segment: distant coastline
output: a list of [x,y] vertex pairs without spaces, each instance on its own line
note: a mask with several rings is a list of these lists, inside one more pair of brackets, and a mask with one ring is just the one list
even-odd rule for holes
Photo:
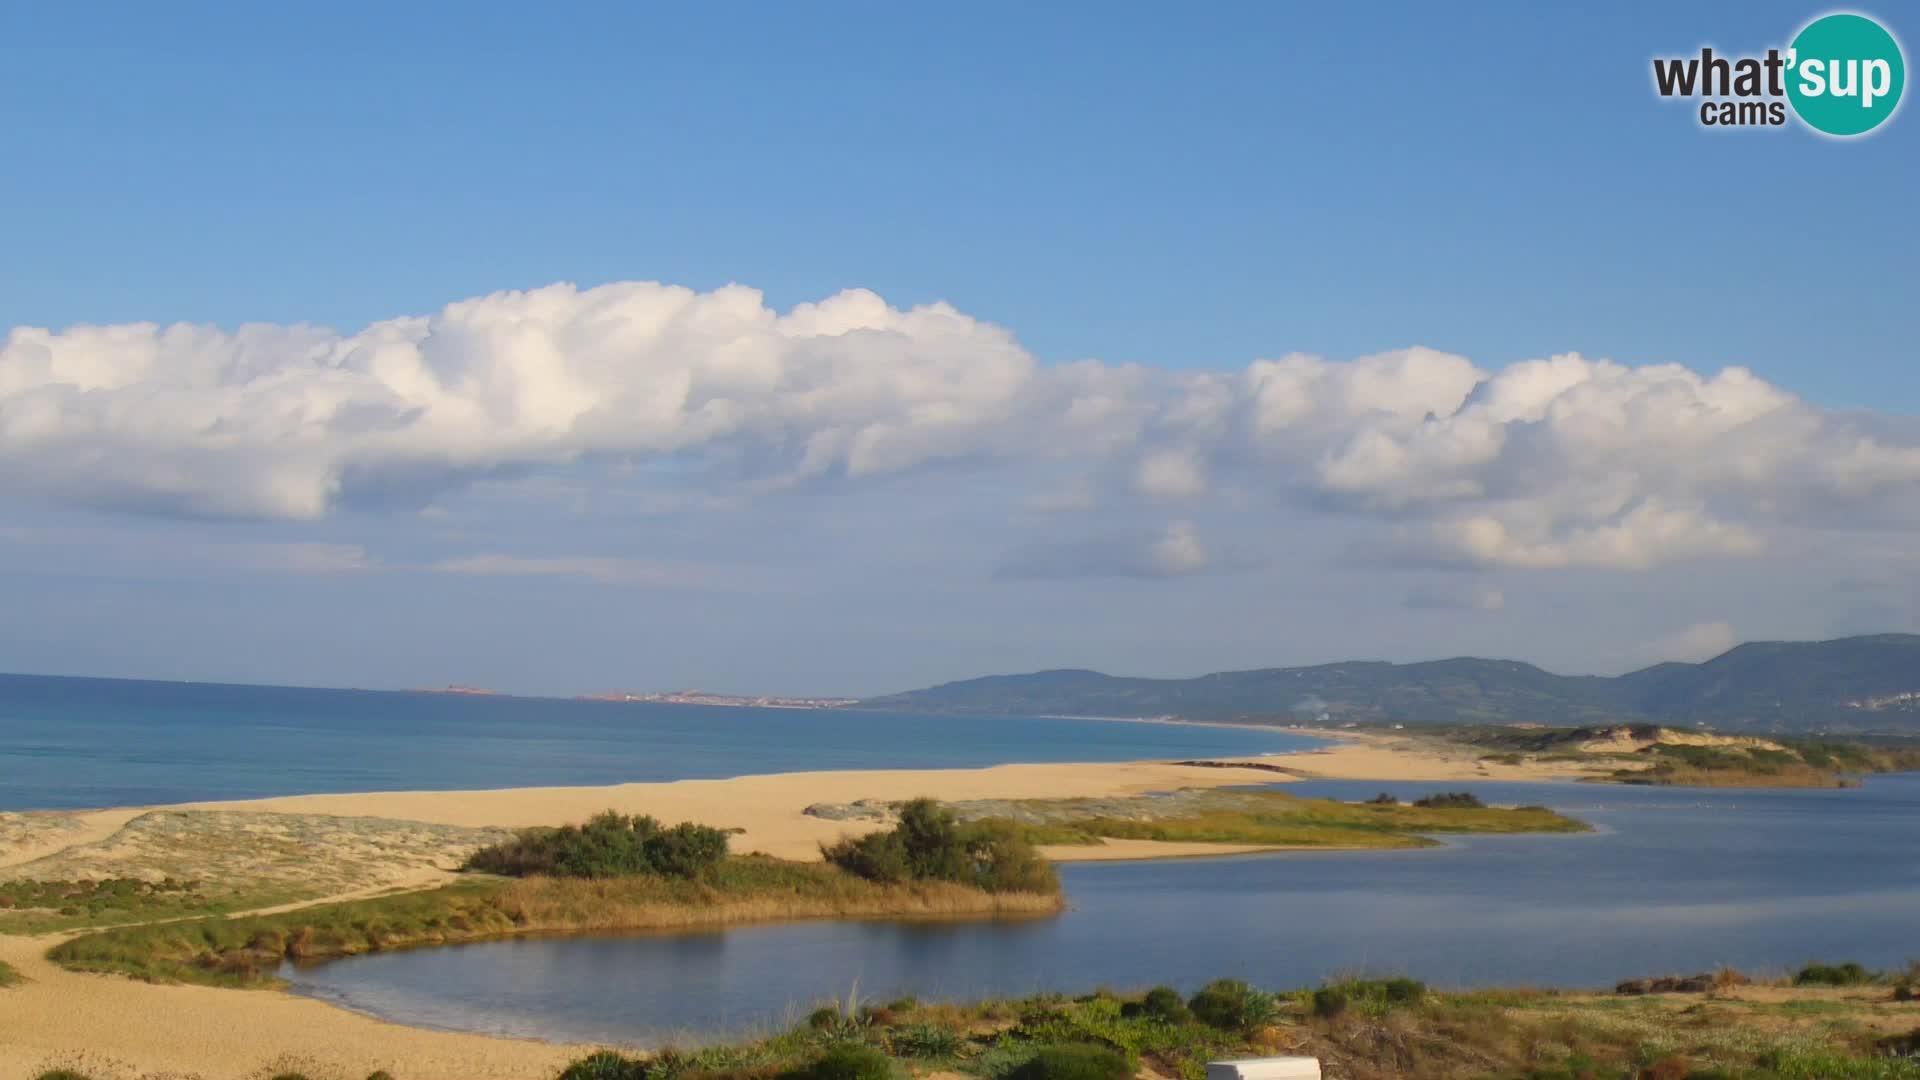
[[735,695],[688,689],[668,692],[640,692],[618,691],[579,695],[574,700],[593,702],[667,704],[746,708],[811,710],[842,709],[858,704],[858,698],[816,697],[793,697],[766,695]]

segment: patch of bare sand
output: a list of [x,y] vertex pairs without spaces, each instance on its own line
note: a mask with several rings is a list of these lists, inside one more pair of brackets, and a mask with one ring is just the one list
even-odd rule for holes
[[222,1080],[256,1077],[270,1063],[285,1058],[319,1063],[326,1072],[359,1077],[380,1068],[412,1080],[529,1080],[554,1074],[564,1062],[581,1055],[582,1049],[529,1041],[429,1031],[398,1026],[283,993],[155,985],[107,976],[82,975],[64,971],[43,959],[50,939],[0,937],[0,957],[31,981],[0,993],[0,1076],[27,1078],[49,1064],[80,1060],[106,1064],[124,1077],[166,1072]]
[[1008,765],[968,770],[895,770],[795,773],[593,787],[296,796],[244,802],[195,804],[197,808],[285,813],[367,816],[468,827],[520,827],[578,821],[605,809],[649,814],[668,822],[687,820],[742,830],[733,848],[793,859],[817,859],[819,844],[879,827],[871,822],[826,820],[805,815],[805,807],[819,802],[893,801],[925,796],[951,801],[970,799],[1054,799],[1126,795],[1188,787],[1232,786],[1304,778],[1345,778],[1390,781],[1517,781],[1563,779],[1589,774],[1575,765],[1529,763],[1513,766],[1479,761],[1473,752],[1430,740],[1337,733],[1338,742],[1323,750],[1222,761],[1247,767],[1204,768],[1170,762]]
[[77,812],[37,811],[19,812],[0,812],[0,868],[8,868],[50,856],[77,846],[104,841],[144,811],[137,809],[111,809]]

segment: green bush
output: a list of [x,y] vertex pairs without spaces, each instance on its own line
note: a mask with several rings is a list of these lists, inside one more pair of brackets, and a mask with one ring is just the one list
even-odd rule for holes
[[1241,980],[1224,979],[1214,981],[1195,994],[1187,1004],[1192,1015],[1208,1026],[1225,1031],[1247,1031],[1273,1023],[1278,1014],[1278,1001],[1273,994],[1254,988]]
[[601,1050],[573,1062],[562,1071],[558,1080],[646,1080],[647,1068],[644,1062],[626,1057],[612,1050]]
[[1161,986],[1151,989],[1139,1002],[1128,1002],[1122,1006],[1121,1015],[1126,1018],[1146,1018],[1174,1025],[1184,1024],[1193,1018],[1191,1012],[1177,991],[1170,987]]
[[896,828],[822,846],[822,855],[830,862],[858,876],[877,882],[951,881],[997,892],[1057,892],[1059,882],[1053,869],[1010,822],[961,823],[952,812],[931,799],[910,800],[901,809]]
[[1010,1080],[1014,1073],[1033,1059],[1038,1048],[1029,1043],[1003,1041],[988,1048],[965,1064],[964,1068],[967,1072],[994,1080]]
[[805,1080],[895,1080],[895,1065],[886,1054],[872,1047],[855,1043],[841,1043],[832,1047],[819,1059],[799,1074]]
[[1426,995],[1426,986],[1419,981],[1407,978],[1384,979],[1350,979],[1324,985],[1312,993],[1313,1012],[1322,1017],[1339,1016],[1352,1007],[1375,1016],[1400,1006],[1418,1003]]
[[1849,962],[1837,965],[1810,964],[1802,968],[1793,978],[1794,985],[1847,986],[1855,986],[1872,982],[1875,977],[1858,963]]
[[57,1068],[39,1073],[35,1080],[92,1080],[83,1074],[73,1070],[62,1068]]
[[1368,800],[1368,805],[1389,806],[1397,806],[1401,803],[1397,797],[1389,793],[1383,792]]
[[1135,1071],[1123,1055],[1109,1048],[1087,1044],[1060,1044],[1039,1048],[1032,1058],[1011,1073],[1011,1080],[1131,1080]]
[[1416,800],[1413,805],[1418,808],[1433,809],[1483,809],[1485,805],[1478,797],[1469,792],[1449,792],[1435,794]]
[[514,876],[555,876],[593,879],[650,875],[691,879],[721,862],[727,856],[728,840],[725,831],[688,822],[666,828],[650,816],[627,816],[609,810],[592,818],[585,825],[521,830],[513,840],[482,848],[469,857],[464,869]]
[[393,1076],[388,1072],[384,1070],[378,1070],[366,1076],[366,1080],[394,1080]]
[[841,1019],[841,1012],[837,1005],[821,1006],[810,1013],[807,1022],[809,1027],[816,1030],[824,1030],[836,1024]]
[[958,1057],[964,1048],[964,1040],[958,1032],[942,1025],[924,1023],[904,1026],[892,1030],[888,1038],[890,1050],[898,1056],[926,1059],[940,1059]]

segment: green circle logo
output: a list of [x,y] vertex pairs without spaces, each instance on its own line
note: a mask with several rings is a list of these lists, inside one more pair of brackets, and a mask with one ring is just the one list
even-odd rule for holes
[[1787,94],[1794,110],[1805,123],[1821,133],[1842,137],[1861,135],[1877,127],[1896,111],[1904,85],[1904,59],[1898,43],[1886,29],[1872,19],[1849,12],[1823,15],[1799,31],[1789,49]]

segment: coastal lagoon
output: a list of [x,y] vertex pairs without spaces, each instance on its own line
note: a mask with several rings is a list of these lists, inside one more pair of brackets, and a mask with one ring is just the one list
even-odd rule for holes
[[1273,731],[1160,723],[913,715],[866,711],[749,708],[0,675],[0,810],[96,808],[320,793],[599,785],[801,771],[980,767],[1013,762],[1121,761],[1295,751],[1323,744],[1319,740]]
[[[1070,864],[1061,868],[1071,910],[1055,918],[995,922],[811,922],[689,933],[513,940],[362,956],[284,972],[298,992],[407,1024],[554,1039],[650,1044],[748,1032],[786,1023],[832,996],[958,998],[1170,983],[1186,991],[1223,974],[1288,988],[1347,973],[1410,974],[1441,986],[1534,985],[1603,987],[1628,977],[1732,967],[1779,974],[1816,958],[1895,967],[1920,954],[1920,775],[1875,776],[1860,790],[1707,790],[1567,784],[1469,784],[1488,801],[1544,804],[1594,824],[1593,834],[1473,837],[1418,851],[1296,853],[1138,863]],[[1362,781],[1289,784],[1292,793],[1358,800],[1384,789],[1407,798],[1464,785]]]

